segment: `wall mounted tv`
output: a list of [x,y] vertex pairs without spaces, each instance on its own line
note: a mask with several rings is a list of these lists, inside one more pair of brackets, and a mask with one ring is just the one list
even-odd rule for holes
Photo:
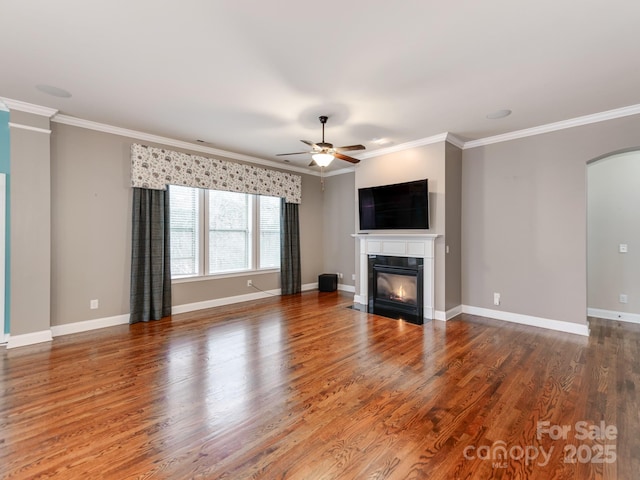
[[429,223],[428,178],[420,180],[396,184],[363,188],[358,189],[360,230],[387,230],[410,229],[429,229]]

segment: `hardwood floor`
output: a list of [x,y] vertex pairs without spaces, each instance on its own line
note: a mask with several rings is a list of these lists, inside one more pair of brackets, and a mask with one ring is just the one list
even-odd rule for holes
[[[185,314],[156,322],[117,327],[55,338],[53,343],[0,351],[0,478],[126,479],[130,478],[205,479],[453,479],[521,478],[526,479],[640,479],[640,326],[593,319],[589,338],[464,315],[446,323],[434,321],[418,326],[349,309],[352,295],[313,292],[286,298],[274,298]],[[582,438],[585,431],[595,438]]]

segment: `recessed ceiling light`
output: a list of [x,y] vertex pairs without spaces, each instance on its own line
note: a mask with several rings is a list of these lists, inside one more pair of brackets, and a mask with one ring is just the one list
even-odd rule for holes
[[36,89],[46,94],[62,98],[69,98],[73,95],[71,93],[63,89],[53,86],[44,84],[36,85]]
[[486,116],[487,119],[498,119],[503,118],[509,116],[512,112],[511,110],[507,109],[501,109],[503,110],[498,110],[488,114]]

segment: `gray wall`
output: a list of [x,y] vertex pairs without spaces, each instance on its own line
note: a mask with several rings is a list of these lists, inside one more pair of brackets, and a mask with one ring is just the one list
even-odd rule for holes
[[[611,156],[589,164],[587,169],[588,177],[588,307],[617,312],[640,314],[640,150]],[[628,303],[624,304],[619,302],[619,294],[628,294]],[[628,253],[619,253],[619,244],[628,244]]]
[[[131,192],[130,183],[130,145],[138,140],[57,123],[52,123],[51,152],[51,214],[52,218],[51,325],[58,325],[125,314],[129,312]],[[303,202],[300,208],[302,271],[302,283],[314,283],[323,267],[322,244],[322,202],[318,176],[302,175]],[[264,290],[279,288],[279,275],[274,273],[262,274],[251,273],[243,276],[204,281],[196,281],[175,284],[173,290],[173,305],[180,305],[256,292],[245,285],[250,277],[256,286]],[[99,310],[89,310],[90,299],[99,299]],[[12,168],[15,161],[12,153]]]
[[445,147],[445,253],[445,312],[462,305],[462,261],[461,257],[462,245],[461,233],[462,183],[462,149],[446,142]]
[[[11,126],[10,131],[11,155],[10,219],[11,223],[10,246],[10,334],[13,336],[36,332],[49,331],[50,322],[50,278],[51,250],[50,246],[51,228],[50,200],[51,196],[50,179],[50,137],[48,133]],[[10,122],[14,124],[48,130],[50,120],[46,117],[15,111],[10,113]]]
[[[587,206],[586,179],[587,161],[605,154],[640,145],[640,115],[623,118],[475,148],[463,151],[462,193],[463,303],[467,305],[582,324],[586,324],[586,258]],[[492,304],[493,292],[501,293],[502,303],[498,308]]]
[[356,205],[354,201],[355,191],[355,172],[343,174],[325,178],[325,190],[323,194],[323,241],[322,250],[324,255],[323,272],[328,273],[342,273],[344,278],[337,280],[341,284],[352,286],[356,284],[352,277],[355,273],[356,241],[351,235],[357,231],[354,221],[356,213]]
[[[123,137],[56,123],[52,123],[52,172],[51,176],[52,194],[52,297],[51,304],[52,326],[125,314],[129,312],[130,252],[131,225],[130,146],[133,140]],[[99,299],[99,309],[89,310],[90,299]]]

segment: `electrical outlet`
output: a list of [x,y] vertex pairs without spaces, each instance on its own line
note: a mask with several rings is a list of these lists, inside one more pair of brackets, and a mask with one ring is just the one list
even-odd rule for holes
[[90,300],[90,309],[98,309],[99,307],[99,300],[97,299],[92,299],[94,300]]
[[339,279],[343,279],[343,273],[338,272],[337,274]]
[[628,251],[628,245],[626,244],[619,244],[619,253],[627,253]]
[[624,304],[628,303],[628,296],[625,294],[620,294],[619,297],[619,303]]
[[500,305],[501,298],[500,297],[500,293],[494,293],[493,296],[493,302],[496,306]]
[[355,281],[356,279],[356,275],[354,274],[352,274],[352,280]]
[[248,280],[247,281],[247,287],[249,287],[253,286],[252,280],[250,279]]

